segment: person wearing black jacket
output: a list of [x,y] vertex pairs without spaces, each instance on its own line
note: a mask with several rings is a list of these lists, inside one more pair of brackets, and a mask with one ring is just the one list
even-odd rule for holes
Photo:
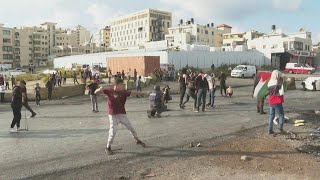
[[[11,127],[9,131],[11,133],[16,133],[20,127],[21,113],[22,105],[24,100],[22,97],[22,88],[25,88],[25,82],[23,81],[22,80],[19,84],[19,86],[14,86],[12,92],[12,97],[11,106],[13,113],[13,119],[11,125]],[[15,125],[18,128],[14,129]]]
[[[227,77],[225,73],[221,72],[221,73],[218,78],[218,79],[220,82],[220,90],[221,96],[227,96],[226,95],[226,83]],[[223,94],[224,91],[224,95]]]
[[48,92],[48,100],[50,101],[52,98],[53,84],[50,80],[48,80],[45,86],[47,88]]
[[87,87],[89,90],[90,97],[92,105],[92,112],[99,112],[98,107],[97,97],[94,92],[95,92],[96,89],[98,89],[98,85],[99,86],[96,79],[93,79],[93,82],[88,85]]
[[200,108],[200,104],[202,104],[202,111],[205,111],[206,99],[206,93],[209,89],[207,78],[206,78],[204,73],[201,70],[195,81],[196,90],[197,94],[197,109],[194,110],[194,112],[199,112]]

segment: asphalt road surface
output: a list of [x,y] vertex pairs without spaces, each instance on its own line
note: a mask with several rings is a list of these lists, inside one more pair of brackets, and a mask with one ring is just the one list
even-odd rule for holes
[[[171,111],[164,112],[162,118],[148,119],[146,113],[148,102],[146,98],[130,98],[126,104],[128,116],[139,137],[148,145],[147,149],[137,146],[130,134],[124,127],[120,126],[112,148],[116,150],[114,155],[110,156],[104,153],[109,123],[106,114],[106,104],[103,96],[99,98],[99,113],[92,113],[89,97],[84,96],[52,101],[43,101],[42,106],[37,107],[31,101],[31,106],[37,113],[37,117],[27,119],[30,130],[10,135],[8,131],[12,118],[12,113],[9,104],[0,104],[0,179],[21,179],[25,178],[40,179],[46,178],[51,179],[95,178],[108,179],[115,169],[121,169],[131,165],[130,161],[136,161],[143,156],[159,154],[187,144],[191,142],[196,142],[223,136],[242,130],[256,127],[267,124],[267,115],[260,116],[256,113],[255,100],[251,98],[252,87],[242,87],[236,89],[233,98],[225,98],[216,93],[216,102],[217,108],[213,111],[194,113],[192,109],[193,99],[188,103],[185,110],[178,110],[178,97],[174,96],[168,106]],[[311,111],[319,107],[319,92],[307,92],[296,90],[286,93],[285,111],[289,114],[298,111]],[[102,166],[109,167],[103,172],[96,173],[87,178],[87,174],[94,172]],[[24,107],[22,113],[22,127],[24,127],[25,119]],[[116,164],[118,160],[127,161],[127,164]],[[30,112],[26,112],[26,116],[30,116]],[[264,109],[268,111],[267,104]],[[161,156],[154,157],[161,158]]]

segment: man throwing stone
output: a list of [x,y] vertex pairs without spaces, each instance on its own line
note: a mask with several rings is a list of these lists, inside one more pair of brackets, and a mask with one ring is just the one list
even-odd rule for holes
[[111,149],[111,144],[112,144],[116,134],[118,124],[120,123],[122,124],[129,130],[136,141],[136,144],[145,147],[145,145],[138,137],[136,132],[131,125],[126,115],[125,105],[127,98],[131,95],[133,96],[137,94],[143,94],[141,93],[131,93],[131,91],[129,91],[125,90],[124,86],[123,81],[122,79],[117,79],[114,87],[113,88],[106,88],[104,89],[101,87],[95,91],[95,94],[99,94],[103,93],[107,96],[108,100],[108,110],[110,126],[109,131],[109,135],[107,145],[105,151],[108,155],[112,155],[113,153]]

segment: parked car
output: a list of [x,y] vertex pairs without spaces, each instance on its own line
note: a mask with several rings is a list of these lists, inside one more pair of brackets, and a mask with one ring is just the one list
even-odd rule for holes
[[256,75],[256,68],[255,66],[245,65],[239,65],[235,67],[231,72],[231,77],[239,77],[243,78],[248,77],[255,77]]
[[21,68],[17,68],[15,69],[9,71],[11,72],[25,72],[25,70]]
[[54,70],[47,69],[42,72],[44,74],[49,74],[58,73],[56,72],[58,71]]
[[285,68],[285,72],[292,73],[306,73],[310,74],[314,72],[315,70],[315,68],[307,64],[290,63],[289,63],[287,63]]

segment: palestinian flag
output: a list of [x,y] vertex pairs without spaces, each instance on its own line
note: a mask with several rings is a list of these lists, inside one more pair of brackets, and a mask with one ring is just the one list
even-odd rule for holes
[[268,86],[267,86],[269,81],[271,77],[272,72],[260,72],[257,74],[257,78],[261,78],[260,79],[257,85],[254,90],[254,94],[253,96],[259,99],[261,99],[265,97],[269,92],[268,91]]
[[[260,80],[258,84],[257,85],[254,90],[254,94],[253,96],[259,99],[262,99],[266,97],[269,93],[268,87],[268,83],[271,77],[272,72],[259,72],[257,76],[257,78],[260,78]],[[285,80],[280,90],[280,95],[282,95],[287,91],[286,86],[286,82]]]

